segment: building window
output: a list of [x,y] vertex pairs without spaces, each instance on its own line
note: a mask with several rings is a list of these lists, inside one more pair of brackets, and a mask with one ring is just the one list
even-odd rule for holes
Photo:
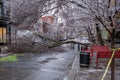
[[1,28],[3,27],[0,27],[0,43],[6,43],[6,28],[5,27]]
[[7,25],[5,23],[1,23],[0,26],[0,44],[6,44],[7,42]]

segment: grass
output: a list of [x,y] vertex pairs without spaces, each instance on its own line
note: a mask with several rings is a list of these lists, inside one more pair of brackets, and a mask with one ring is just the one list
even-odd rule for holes
[[3,61],[17,61],[18,59],[17,60],[17,55],[11,55],[9,56],[8,56],[0,58],[0,62]]

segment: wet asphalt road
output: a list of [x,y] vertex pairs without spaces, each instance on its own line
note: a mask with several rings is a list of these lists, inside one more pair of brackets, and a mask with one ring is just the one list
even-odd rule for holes
[[35,54],[37,55],[31,54],[19,55],[18,57],[18,61],[14,62],[0,62],[0,80],[64,80],[64,79],[67,75],[71,67],[71,65],[73,61],[74,57],[76,54],[76,52],[71,50],[68,50],[64,52],[52,52],[45,54],[39,55],[41,54]]

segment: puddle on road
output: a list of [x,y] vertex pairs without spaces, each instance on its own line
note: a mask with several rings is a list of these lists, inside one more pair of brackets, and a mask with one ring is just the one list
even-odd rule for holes
[[39,61],[40,64],[43,64],[48,62],[50,61]]
[[38,62],[41,63],[43,63],[41,64],[47,63],[51,60],[56,60],[58,58],[47,58],[46,60]]
[[0,58],[0,62],[7,61],[18,61],[17,56],[18,55],[11,55],[3,57]]
[[56,60],[58,58],[47,58],[46,60],[50,61],[51,60]]

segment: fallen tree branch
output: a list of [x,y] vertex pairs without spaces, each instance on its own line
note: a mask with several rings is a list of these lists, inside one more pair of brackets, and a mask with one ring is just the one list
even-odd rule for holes
[[50,48],[57,47],[62,45],[65,44],[73,43],[74,44],[79,44],[84,45],[84,44],[79,42],[73,41],[62,41],[60,42],[60,41],[55,43],[47,46]]
[[[47,37],[39,34],[34,34],[41,38],[55,42],[54,43],[49,45],[48,43],[48,48],[52,48],[60,46],[64,44],[70,44],[68,43],[77,44],[85,45],[85,44],[75,41],[70,40],[70,41],[68,40],[72,38],[70,38],[65,40],[61,41],[54,40]],[[87,45],[87,44],[86,43],[86,45]]]

